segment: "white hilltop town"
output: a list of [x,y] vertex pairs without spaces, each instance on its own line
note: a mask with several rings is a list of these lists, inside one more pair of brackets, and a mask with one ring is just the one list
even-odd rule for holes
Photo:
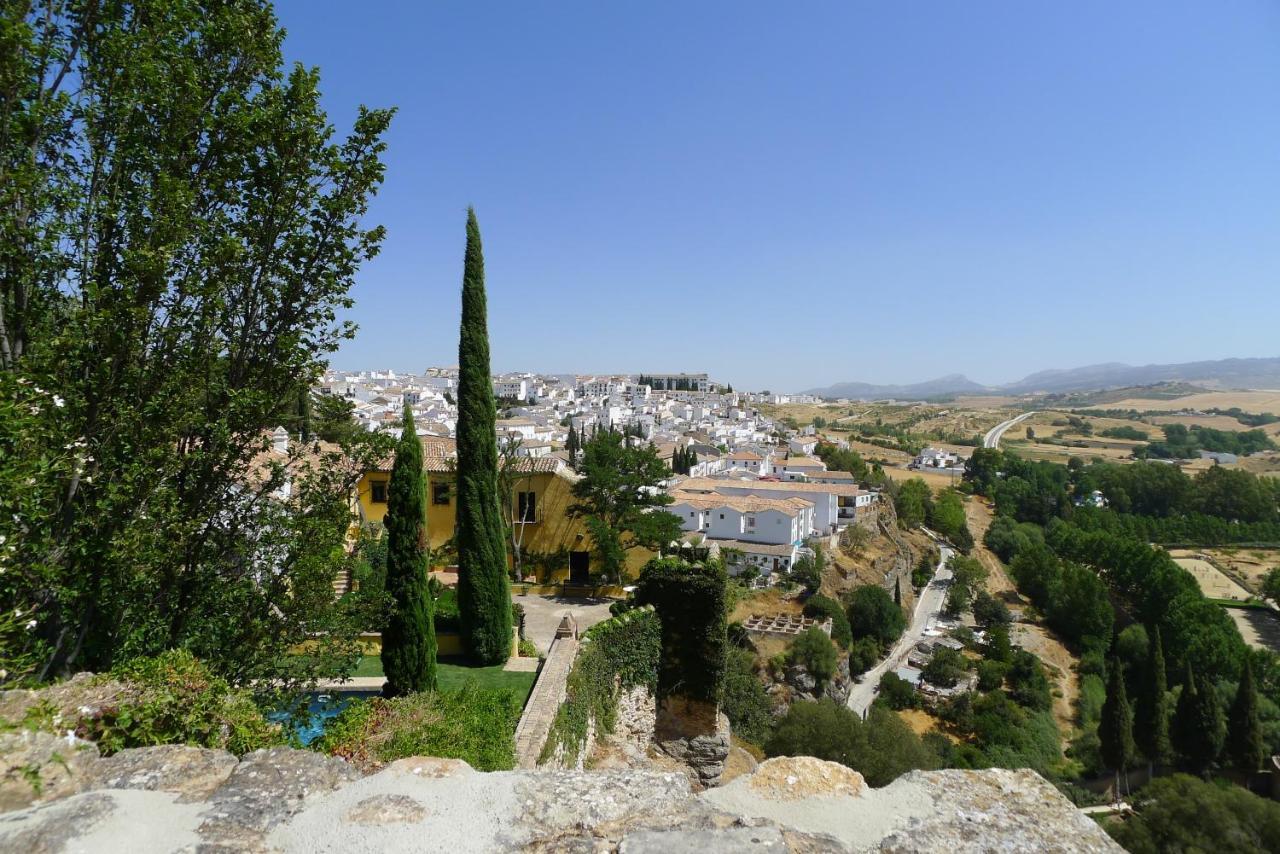
[[[543,459],[568,475],[570,431],[585,437],[598,429],[612,429],[654,445],[660,458],[679,471],[663,484],[674,500],[668,509],[681,518],[688,542],[724,555],[731,575],[746,574],[756,587],[784,581],[797,560],[812,553],[812,542],[835,537],[881,496],[877,490],[858,483],[852,472],[830,471],[822,460],[813,455],[819,440],[812,425],[795,430],[762,414],[760,404],[817,403],[814,395],[735,391],[730,384],[715,382],[705,373],[580,375],[509,373],[493,377],[493,392],[499,404],[498,439],[520,456]],[[458,414],[455,398],[458,368],[434,367],[417,374],[390,371],[329,371],[314,390],[317,394],[344,397],[353,403],[355,419],[368,430],[396,431],[405,406],[411,407],[420,436],[453,438]],[[840,447],[842,440],[825,439]]]

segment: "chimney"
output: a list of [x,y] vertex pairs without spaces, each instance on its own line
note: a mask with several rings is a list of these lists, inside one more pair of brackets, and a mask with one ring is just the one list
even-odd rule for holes
[[272,432],[272,443],[273,451],[280,454],[287,454],[289,449],[289,433],[284,427],[279,426]]

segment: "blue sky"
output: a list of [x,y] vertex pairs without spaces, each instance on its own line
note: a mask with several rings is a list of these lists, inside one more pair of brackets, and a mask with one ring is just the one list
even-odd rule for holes
[[485,243],[494,369],[555,372],[704,370],[741,388],[801,389],[837,381],[910,382],[959,371],[980,382],[1005,382],[1039,369],[1113,361],[1145,363],[1278,354],[1275,318],[1280,306],[1280,5],[1272,2],[792,3],[425,2],[289,0],[277,4],[288,59],[320,66],[326,106],[339,129],[349,125],[358,103],[399,108],[389,136],[387,180],[370,213],[389,230],[382,254],[362,270],[354,293],[360,333],[332,360],[335,367],[412,369],[455,363],[465,208],[476,205]]

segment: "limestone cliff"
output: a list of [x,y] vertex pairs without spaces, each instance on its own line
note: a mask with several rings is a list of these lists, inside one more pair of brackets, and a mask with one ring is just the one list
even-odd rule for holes
[[[401,760],[370,776],[362,776],[343,761],[311,752],[280,748],[252,753],[238,760],[225,752],[178,746],[132,749],[101,759],[93,746],[64,744],[64,751],[77,757],[50,786],[26,789],[27,807],[0,815],[0,850],[31,852],[312,852],[443,851],[452,854],[499,851],[733,852],[940,851],[1048,851],[1111,852],[1120,850],[1104,833],[1034,772],[1005,770],[914,772],[881,789],[868,789],[859,775],[842,766],[808,758],[773,759],[724,786],[695,795],[683,774],[632,770],[476,772],[457,760],[418,758]],[[21,789],[9,788],[10,806]],[[32,741],[30,751],[51,748]]]

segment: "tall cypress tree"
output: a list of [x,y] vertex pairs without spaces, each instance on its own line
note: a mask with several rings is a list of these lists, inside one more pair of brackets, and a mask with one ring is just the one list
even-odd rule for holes
[[1240,770],[1251,775],[1260,768],[1265,754],[1257,697],[1250,656],[1246,654],[1241,678],[1229,717],[1227,752],[1234,765]]
[[1107,766],[1115,769],[1118,794],[1120,773],[1127,770],[1132,763],[1135,752],[1133,732],[1133,715],[1127,698],[1122,666],[1117,658],[1110,662],[1107,696],[1102,708],[1098,731],[1102,757]]
[[421,444],[417,436],[412,411],[406,405],[401,438],[397,446],[387,497],[388,504],[384,522],[388,542],[386,588],[393,598],[392,610],[382,634],[381,658],[386,679],[384,694],[391,697],[436,689],[437,648],[433,617],[433,603],[428,584],[428,560],[425,523],[426,493]]
[[1157,626],[1151,633],[1146,670],[1135,711],[1135,733],[1139,746],[1151,765],[1166,764],[1171,760],[1171,747],[1169,737],[1169,718],[1166,671],[1160,631]]
[[499,496],[495,412],[491,378],[483,256],[480,233],[474,210],[469,207],[467,216],[459,353],[457,441],[457,496],[456,539],[458,554],[458,603],[462,639],[471,657],[480,664],[498,664],[508,660],[512,639],[512,617],[502,512],[510,512],[510,496]]
[[1196,679],[1188,664],[1187,676],[1176,709],[1174,723],[1175,744],[1189,768],[1199,773],[1206,773],[1219,756],[1223,744],[1225,726],[1221,710],[1211,683]]
[[576,465],[579,446],[577,433],[572,426],[570,426],[566,443],[566,450],[568,454],[571,465]]

